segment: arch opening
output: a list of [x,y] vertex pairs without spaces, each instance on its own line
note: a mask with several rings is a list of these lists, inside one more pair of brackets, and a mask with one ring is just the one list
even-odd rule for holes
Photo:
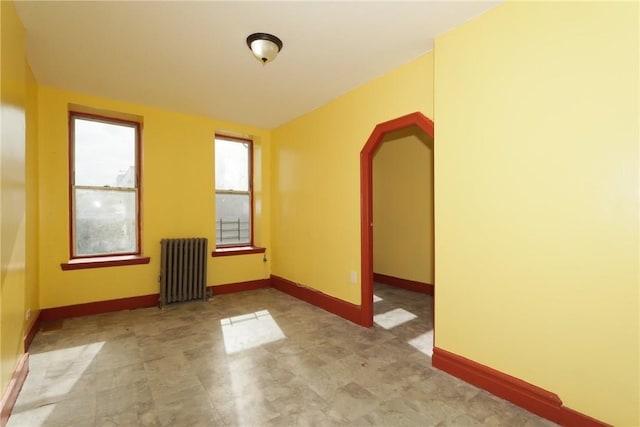
[[373,219],[373,159],[377,150],[389,134],[415,127],[433,139],[434,135],[434,125],[432,121],[421,113],[417,112],[378,124],[374,129],[362,149],[360,155],[361,187],[361,314],[360,325],[367,327],[373,327]]

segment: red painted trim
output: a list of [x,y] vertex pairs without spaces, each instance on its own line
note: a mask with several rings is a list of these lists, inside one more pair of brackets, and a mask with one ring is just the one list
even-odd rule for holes
[[40,328],[40,324],[41,320],[40,319],[41,311],[38,312],[33,322],[29,326],[26,334],[23,339],[24,351],[27,352],[32,342]]
[[136,133],[136,164],[136,176],[137,198],[137,255],[141,255],[143,252],[142,229],[143,226],[142,221],[144,207],[142,203],[143,197],[143,144],[142,133],[143,131],[142,120],[135,122],[137,124]]
[[214,250],[210,256],[215,257],[229,256],[250,254],[265,253],[266,249],[261,247],[242,246],[240,247],[219,247]]
[[551,392],[471,360],[439,348],[434,347],[432,362],[433,366],[515,404],[529,411],[559,424],[570,427],[603,427],[609,425],[565,407],[557,394]]
[[271,279],[261,279],[259,280],[241,282],[223,285],[212,286],[208,286],[214,296],[219,295],[239,292],[259,289],[271,287]]
[[418,111],[377,125],[361,150],[360,157],[361,192],[361,314],[362,318],[358,323],[369,327],[373,325],[373,233],[372,229],[373,219],[372,171],[373,157],[377,148],[382,142],[386,134],[413,126],[417,127],[430,136],[434,138],[434,123]]
[[[159,302],[159,294],[146,295],[117,299],[50,308],[42,309],[38,317],[38,323],[75,317],[85,316],[103,313],[130,309],[145,308],[158,306]],[[271,283],[271,279],[261,279],[252,281],[234,283],[225,285],[209,286],[207,288],[212,290],[213,294],[215,295],[269,287]]]
[[69,207],[68,214],[69,225],[68,223],[69,253],[70,260],[74,255],[74,237],[73,228],[74,220],[73,197],[74,157],[73,153],[75,129],[75,123],[73,119],[74,112],[69,110],[68,115],[68,203]]
[[29,352],[22,355],[5,391],[0,402],[0,427],[6,426],[15,403],[26,379],[29,369]]
[[125,256],[106,256],[86,258],[75,258],[65,263],[61,263],[61,269],[66,271],[71,270],[98,268],[120,266],[145,264],[149,264],[151,257],[147,257],[135,255],[127,255]]
[[611,425],[607,424],[581,413],[567,407],[563,406],[562,409],[562,419],[560,424],[567,427],[611,427]]
[[225,134],[216,132],[214,137],[218,137],[224,139],[236,140],[239,141],[248,142],[252,143],[253,141],[254,140],[248,137],[242,137]]
[[373,273],[373,280],[376,282],[385,284],[389,285],[424,294],[434,295],[434,286],[425,282],[421,282],[409,280],[377,273]]
[[521,380],[491,368],[442,349],[435,347],[432,360],[433,366],[494,394],[545,418],[549,419],[558,423],[560,419],[560,408],[562,403],[557,395]]
[[159,300],[159,294],[147,295],[87,303],[51,308],[42,309],[39,318],[41,322],[91,315],[129,309],[144,308],[158,306]]
[[[113,256],[113,254],[85,256],[76,256],[74,253],[74,237],[73,233],[74,229],[73,224],[74,217],[73,204],[73,193],[74,179],[73,168],[75,161],[72,148],[75,143],[75,124],[74,117],[82,118],[109,123],[119,124],[133,127],[136,131],[136,165],[137,211],[137,243],[135,255],[140,255],[142,252],[142,235],[141,231],[142,207],[141,203],[142,197],[142,125],[141,120],[126,119],[109,116],[108,114],[101,114],[84,112],[73,110],[69,110],[68,115],[68,161],[69,205],[69,247],[70,259],[77,259],[94,258],[98,256]],[[120,253],[115,255],[129,255]]]
[[278,276],[271,275],[271,286],[280,291],[288,294],[346,319],[363,326],[368,326],[361,324],[362,317],[361,314],[361,307],[328,295],[314,289],[309,288]]
[[[254,237],[254,197],[253,193],[254,161],[254,144],[252,139],[232,136],[216,133],[215,132],[215,137],[228,140],[241,142],[249,144],[249,160],[248,171],[249,175],[248,179],[250,203],[249,202],[250,208],[250,238],[249,245],[243,245],[253,247]],[[223,249],[227,247],[223,245],[218,248]],[[260,253],[258,252],[246,252],[249,253]],[[212,256],[218,256],[213,254],[212,254]],[[225,256],[224,254],[219,256]]]
[[253,191],[254,185],[253,181],[254,177],[254,150],[253,139],[249,143],[249,180],[250,202],[250,245],[248,246],[253,246],[254,242],[254,196]]

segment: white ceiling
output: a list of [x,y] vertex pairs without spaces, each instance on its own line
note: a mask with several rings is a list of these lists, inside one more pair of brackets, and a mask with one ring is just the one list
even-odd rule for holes
[[[16,6],[26,30],[27,57],[39,84],[116,99],[266,128],[272,128],[310,111],[371,80],[418,57],[432,49],[434,37],[449,30],[497,5],[502,1],[439,2],[369,1],[338,2],[318,1],[253,2],[235,1],[164,2],[147,1],[17,1]],[[275,61],[264,66],[254,58],[245,43],[246,37],[253,32],[270,32],[283,40],[284,47]]]

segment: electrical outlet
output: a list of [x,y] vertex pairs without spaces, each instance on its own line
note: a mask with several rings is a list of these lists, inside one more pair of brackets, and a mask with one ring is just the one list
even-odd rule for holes
[[25,320],[29,320],[31,316],[31,310],[29,309],[27,309],[25,313]]
[[357,272],[355,271],[351,271],[350,276],[351,283],[356,284],[357,282]]

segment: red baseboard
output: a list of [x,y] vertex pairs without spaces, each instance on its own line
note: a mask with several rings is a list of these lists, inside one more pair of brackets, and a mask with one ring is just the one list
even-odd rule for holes
[[229,284],[224,285],[210,286],[208,287],[212,292],[213,295],[218,295],[259,289],[263,288],[267,288],[271,286],[271,279],[259,279],[261,280],[248,281]]
[[280,291],[288,294],[346,319],[361,326],[361,307],[328,295],[316,290],[300,285],[281,277],[272,275],[271,278],[271,286]]
[[11,414],[12,410],[28,374],[29,370],[29,354],[25,353],[21,358],[10,380],[6,390],[0,401],[0,427],[5,427]]
[[475,385],[547,419],[556,422],[560,422],[560,408],[562,403],[559,397],[555,394],[486,366],[436,347],[432,357],[433,366]]
[[430,295],[434,296],[434,285],[423,282],[414,281],[386,275],[377,273],[373,273],[373,281],[397,287],[416,292]]
[[609,425],[563,406],[562,402],[556,394],[543,389],[519,379],[445,350],[434,347],[432,362],[433,366],[515,404],[533,413],[567,427],[604,427]]
[[91,315],[128,309],[133,309],[157,306],[159,301],[159,294],[147,295],[95,302],[50,308],[46,308],[41,310],[39,318],[40,322]]
[[38,330],[39,332],[41,319],[40,320],[41,311],[39,311],[34,320],[30,325],[23,339],[24,352],[28,352],[30,346]]
[[559,424],[569,427],[612,427],[611,425],[600,421],[586,415],[563,406],[562,409],[562,419]]
[[[145,308],[157,306],[159,302],[159,294],[151,294],[140,296],[102,301],[80,304],[58,307],[42,309],[39,316],[39,322],[57,320],[68,318],[84,316],[130,309]],[[270,287],[271,279],[260,279],[262,280],[249,281],[217,286],[208,286],[208,289],[212,289],[214,295],[237,292],[267,287]]]

